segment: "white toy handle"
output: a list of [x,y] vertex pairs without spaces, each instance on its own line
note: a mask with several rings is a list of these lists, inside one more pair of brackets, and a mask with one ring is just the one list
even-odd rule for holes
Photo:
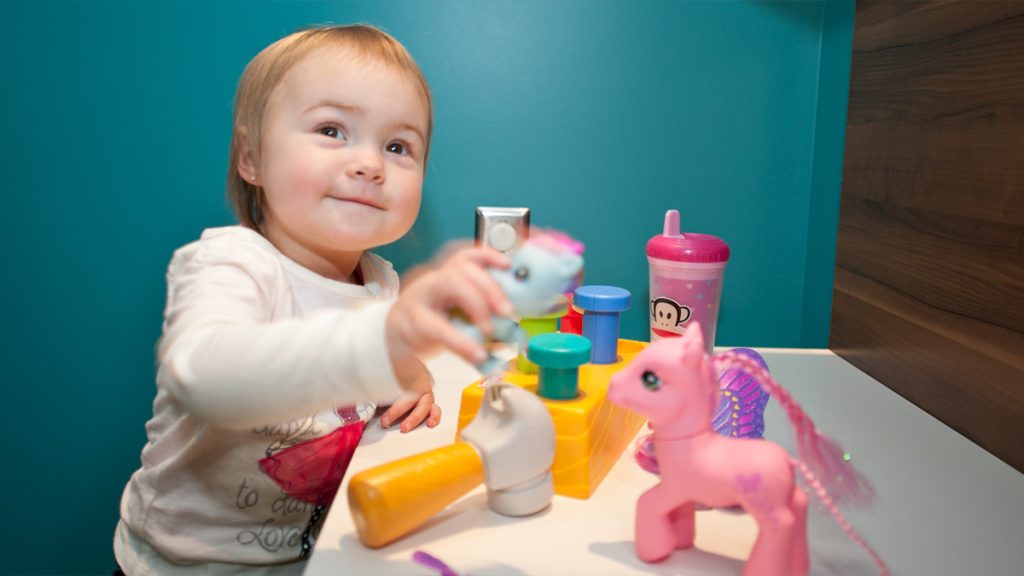
[[535,394],[513,385],[502,383],[488,384],[477,416],[461,433],[461,439],[473,445],[480,454],[484,463],[485,483],[489,492],[489,504],[494,511],[504,515],[521,516],[536,513],[549,504],[555,490],[550,471],[555,455],[555,428],[548,409]]

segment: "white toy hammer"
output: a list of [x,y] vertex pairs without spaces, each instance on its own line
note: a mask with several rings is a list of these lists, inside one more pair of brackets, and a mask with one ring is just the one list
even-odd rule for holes
[[531,392],[510,384],[497,383],[488,385],[477,416],[461,433],[461,439],[453,444],[364,470],[351,479],[348,486],[349,505],[360,540],[370,548],[382,547],[406,535],[441,510],[483,482],[488,490],[488,503],[492,510],[505,516],[527,516],[543,510],[551,501],[554,489],[551,471],[555,448],[555,430],[550,414],[541,400]]

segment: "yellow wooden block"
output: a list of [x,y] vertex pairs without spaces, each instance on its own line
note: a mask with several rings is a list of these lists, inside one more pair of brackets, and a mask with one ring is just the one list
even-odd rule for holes
[[[587,364],[580,367],[579,378],[580,395],[574,400],[557,400],[543,399],[552,416],[556,432],[556,450],[552,470],[556,494],[583,499],[589,498],[645,422],[640,415],[611,403],[606,397],[610,378],[646,346],[643,342],[620,339],[618,347],[618,361],[613,364],[601,365]],[[458,425],[459,432],[475,418],[481,402],[483,393],[482,381],[477,381],[463,390]],[[514,358],[509,364],[504,381],[527,389],[535,393],[538,386],[538,375],[518,372]]]

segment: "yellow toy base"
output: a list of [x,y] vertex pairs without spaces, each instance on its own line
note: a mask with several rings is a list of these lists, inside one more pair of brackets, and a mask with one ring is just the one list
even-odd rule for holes
[[[643,342],[619,339],[617,363],[604,365],[586,364],[579,368],[579,396],[572,400],[542,399],[552,415],[556,433],[556,449],[552,471],[556,494],[583,499],[590,497],[643,425],[646,420],[638,414],[605,400],[611,376],[626,365],[647,345]],[[474,419],[479,409],[483,393],[482,379],[464,389],[461,400],[457,434]],[[513,358],[504,377],[505,382],[517,385],[536,393],[539,375],[522,373],[515,368],[517,359]]]

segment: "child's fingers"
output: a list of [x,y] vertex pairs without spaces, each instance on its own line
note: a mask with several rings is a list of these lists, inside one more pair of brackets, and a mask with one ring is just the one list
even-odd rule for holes
[[426,423],[429,428],[435,427],[440,423],[441,417],[441,408],[436,404],[432,404]]
[[430,416],[431,408],[434,404],[432,394],[425,394],[419,398],[415,405],[402,422],[399,430],[404,433],[409,432]]
[[465,281],[471,284],[479,294],[483,296],[489,309],[499,316],[511,316],[514,312],[514,308],[497,281],[484,269],[478,266],[472,265],[464,267],[462,271]]
[[488,357],[488,353],[482,343],[456,330],[449,325],[447,325],[439,330],[439,339],[444,346],[467,361],[473,364],[479,364],[484,362]]
[[488,356],[483,344],[466,333],[455,328],[447,319],[437,316],[432,321],[423,327],[428,338],[440,346],[446,348],[473,364],[479,364],[486,360]]
[[417,404],[418,398],[405,396],[395,401],[380,417],[380,422],[383,427],[387,428],[409,411]]
[[487,246],[482,246],[485,252],[485,257],[484,267],[493,267],[501,269],[507,269],[511,264],[510,258],[505,254]]
[[440,248],[431,260],[435,265],[440,266],[447,262],[453,256],[463,251],[475,248],[475,242],[472,240],[461,238],[448,241]]
[[481,342],[454,327],[446,313],[442,314],[434,310],[426,308],[419,308],[403,318],[404,323],[401,323],[394,329],[404,346],[416,354],[424,354],[433,352],[439,348],[446,348],[473,364],[477,364],[487,359],[487,353]]
[[510,265],[510,260],[506,255],[488,246],[476,246],[476,247],[459,250],[451,257],[450,262],[456,264],[461,260],[466,259],[484,268],[493,267],[501,269],[507,269]]
[[444,285],[443,290],[448,293],[445,298],[451,308],[456,309],[468,316],[469,320],[485,334],[493,333],[492,312],[485,294],[477,288],[476,284],[463,269],[462,273],[444,279]]

